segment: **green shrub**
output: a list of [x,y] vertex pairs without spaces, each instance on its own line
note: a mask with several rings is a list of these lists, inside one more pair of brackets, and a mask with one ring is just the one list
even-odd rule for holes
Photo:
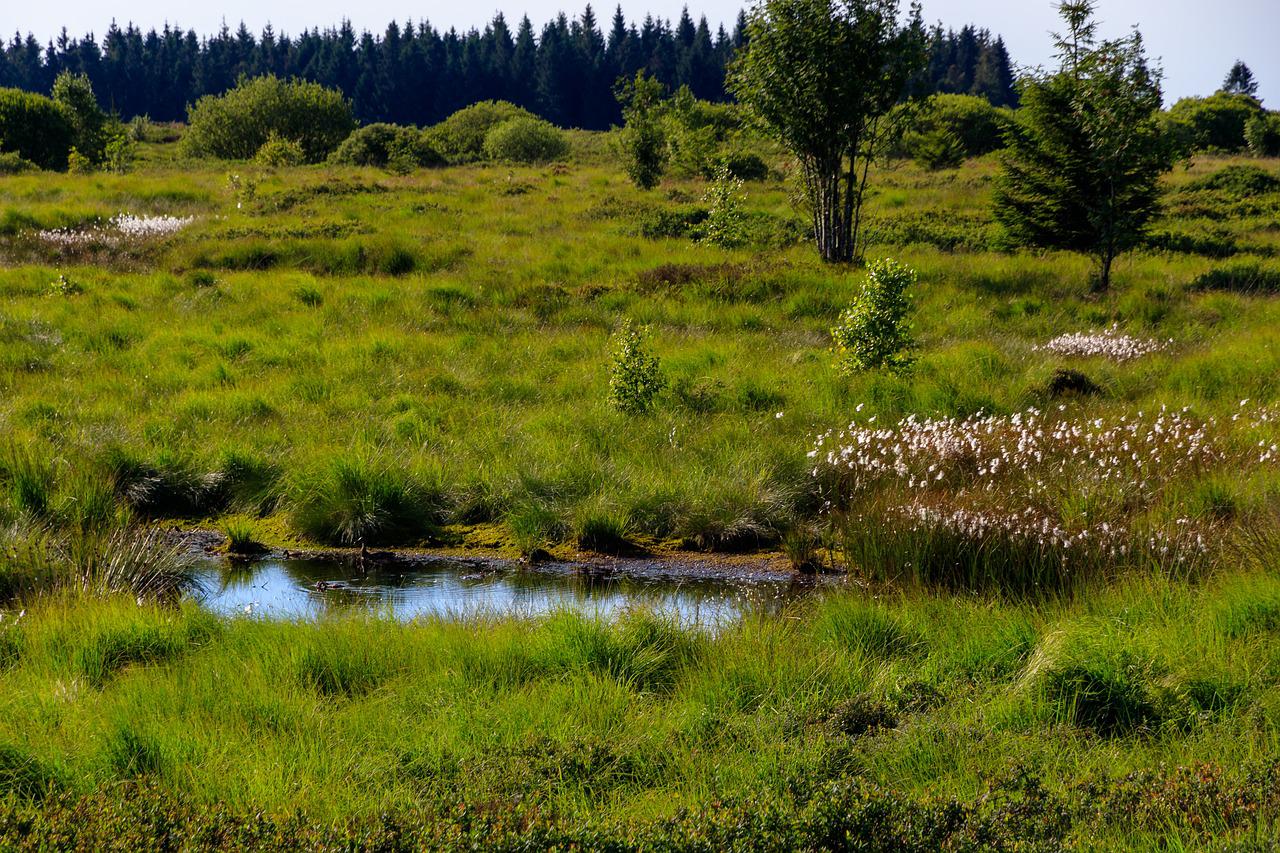
[[449,161],[461,163],[477,161],[483,158],[485,140],[490,130],[498,125],[515,118],[538,119],[533,114],[506,101],[484,101],[472,105],[456,112],[428,131],[428,139]]
[[1245,129],[1250,120],[1262,113],[1262,107],[1256,99],[1248,95],[1219,92],[1207,97],[1194,97],[1181,99],[1170,109],[1167,118],[1173,133],[1184,135],[1193,148],[1229,152],[1239,151],[1246,146]]
[[136,141],[129,130],[123,125],[118,122],[113,122],[108,128],[106,136],[106,142],[103,155],[102,166],[105,171],[115,174],[125,174],[130,171],[136,156]]
[[[910,127],[905,130],[896,146],[898,154],[932,164],[929,168],[958,165],[964,158],[979,156],[1003,148],[1003,133],[1009,118],[1009,112],[992,106],[986,98],[956,94],[938,94],[931,97],[911,120]],[[946,151],[945,163],[938,159],[938,151]]]
[[444,159],[424,133],[415,128],[383,123],[375,123],[356,129],[330,156],[330,161],[337,164],[386,168],[398,161],[418,167],[431,167],[443,165]]
[[1230,165],[1189,182],[1182,187],[1182,192],[1186,193],[1206,190],[1220,192],[1242,199],[1280,191],[1280,176],[1270,171],[1254,165]]
[[770,169],[763,159],[754,153],[745,152],[727,154],[722,161],[722,165],[732,177],[746,182],[766,180],[770,175]]
[[15,152],[0,152],[0,175],[13,175],[40,170],[36,164],[16,153]]
[[273,132],[258,150],[254,157],[254,162],[258,165],[271,168],[299,166],[306,161],[306,156],[300,144],[294,140],[281,138]]
[[180,144],[180,150],[188,156],[233,159],[250,159],[274,136],[297,141],[308,163],[323,160],[351,133],[355,126],[350,103],[337,91],[303,80],[284,80],[269,75],[239,82],[235,88],[220,96],[207,95],[201,98],[188,111],[188,129]]
[[907,290],[916,280],[916,271],[891,259],[882,259],[869,265],[866,281],[851,307],[845,311],[831,333],[840,369],[847,373],[884,368],[902,370],[911,366],[913,359],[909,352],[915,345],[907,319],[911,306]]
[[655,404],[656,396],[666,387],[666,379],[662,372],[658,357],[650,352],[645,334],[640,330],[633,327],[630,320],[625,320],[614,339],[614,352],[609,371],[610,378],[608,399],[611,406],[625,414],[631,415],[642,414],[651,410]]
[[1245,127],[1245,138],[1250,153],[1259,157],[1280,157],[1280,113],[1271,112],[1256,115],[1249,119]]
[[43,169],[62,170],[67,167],[67,160],[74,141],[72,122],[65,110],[49,98],[15,89],[0,89],[0,151],[13,153]]
[[708,206],[708,216],[701,229],[700,241],[728,248],[740,246],[747,241],[747,221],[742,207],[745,197],[742,191],[743,181],[732,176],[727,165],[722,165],[715,179],[707,189],[702,202]]
[[564,158],[569,153],[569,143],[564,133],[553,125],[541,119],[526,117],[516,117],[494,126],[485,137],[484,152],[489,159],[518,163],[544,163]]

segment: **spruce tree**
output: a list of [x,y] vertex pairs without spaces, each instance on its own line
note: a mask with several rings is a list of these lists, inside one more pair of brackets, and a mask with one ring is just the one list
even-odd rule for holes
[[1231,94],[1238,94],[1256,97],[1258,85],[1249,66],[1238,59],[1233,65],[1223,83],[1221,91]]
[[1021,93],[1022,109],[1008,134],[1004,170],[996,185],[995,215],[1015,244],[1087,253],[1096,263],[1095,291],[1109,288],[1114,258],[1141,241],[1146,225],[1158,209],[1158,177],[1171,169],[1176,155],[1156,122],[1161,103],[1159,71],[1148,66],[1139,32],[1117,41],[1096,40],[1093,0],[1069,0],[1059,7],[1068,31],[1056,37],[1061,65],[1056,73],[1036,72],[1024,79]]

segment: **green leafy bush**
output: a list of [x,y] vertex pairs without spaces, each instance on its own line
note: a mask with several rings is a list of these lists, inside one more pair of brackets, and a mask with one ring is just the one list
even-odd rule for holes
[[1206,190],[1225,193],[1235,198],[1245,198],[1280,191],[1280,176],[1272,172],[1254,165],[1230,165],[1188,183],[1181,190],[1186,193]]
[[728,248],[740,246],[747,241],[747,225],[742,206],[745,197],[742,191],[743,181],[732,176],[726,165],[721,167],[715,179],[708,188],[703,200],[708,207],[708,216],[702,227],[700,241]]
[[484,152],[489,159],[519,163],[544,163],[564,158],[569,153],[569,143],[563,132],[550,123],[540,119],[528,117],[516,117],[494,126],[485,137]]
[[323,160],[351,133],[355,125],[350,104],[340,92],[303,80],[284,80],[268,75],[240,82],[235,88],[220,96],[204,96],[188,110],[188,129],[180,144],[180,150],[188,156],[233,159],[251,159],[274,136],[297,141],[308,163]]
[[624,170],[633,183],[641,189],[650,189],[659,183],[666,166],[667,146],[665,133],[660,118],[665,90],[663,84],[639,71],[633,80],[620,81],[616,91],[616,96],[623,109],[625,125],[618,133],[617,143]]
[[49,98],[15,89],[0,89],[0,151],[9,152],[35,164],[42,169],[61,170],[66,168],[68,156],[74,141],[72,123],[65,110]]
[[666,380],[661,369],[659,358],[650,351],[645,334],[631,324],[630,320],[625,320],[615,338],[613,358],[610,368],[609,403],[620,412],[631,415],[646,413],[654,407],[656,397],[666,386]]
[[271,168],[299,166],[304,163],[306,159],[305,153],[299,143],[293,140],[282,138],[272,132],[267,141],[258,149],[253,161],[258,165]]
[[1245,127],[1245,138],[1250,153],[1259,157],[1280,157],[1280,113],[1261,113],[1250,118]]
[[496,126],[512,119],[521,118],[537,119],[532,113],[506,101],[484,101],[472,105],[456,112],[427,132],[429,141],[450,161],[462,163],[480,160],[485,156],[484,146],[487,135]]
[[[948,152],[944,165],[953,167],[965,158],[979,156],[1002,148],[1004,131],[1010,116],[1010,112],[993,107],[987,99],[968,95],[950,94],[940,94],[932,96],[912,119],[896,146],[898,155],[914,158],[927,164],[940,162],[935,152],[942,148]],[[940,168],[937,164],[929,168]]]
[[39,170],[38,166],[34,163],[13,152],[0,152],[0,175],[14,175]]
[[866,281],[851,307],[844,312],[831,332],[840,370],[847,373],[884,368],[899,370],[909,368],[913,360],[910,354],[914,342],[907,319],[911,306],[907,289],[916,282],[916,271],[891,259],[882,259],[869,265]]
[[1237,153],[1246,146],[1245,129],[1250,120],[1262,113],[1262,107],[1256,99],[1248,95],[1219,92],[1211,96],[1200,98],[1194,97],[1181,99],[1168,111],[1167,121],[1170,132],[1185,138],[1193,148]]
[[371,166],[385,168],[397,161],[417,167],[431,167],[444,165],[444,158],[423,132],[415,128],[385,123],[375,123],[357,129],[331,154],[330,161],[337,164],[356,166]]

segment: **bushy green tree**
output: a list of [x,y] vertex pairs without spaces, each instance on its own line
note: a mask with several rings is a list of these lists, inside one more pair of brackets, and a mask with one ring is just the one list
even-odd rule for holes
[[483,150],[489,159],[517,163],[545,163],[565,158],[571,149],[564,132],[547,121],[529,117],[517,117],[503,122],[492,128],[486,136]]
[[361,127],[348,136],[330,157],[330,161],[341,165],[387,167],[396,159],[407,161],[415,167],[430,167],[443,165],[445,160],[428,139],[425,133],[416,128],[384,123],[376,123]]
[[959,160],[983,155],[1003,148],[1005,127],[1012,117],[1011,111],[994,107],[985,98],[956,94],[940,94],[931,97],[913,109],[908,106],[897,108],[906,113],[901,119],[902,139],[892,146],[895,153],[910,157],[927,164],[945,161],[942,165],[958,165]]
[[538,118],[526,110],[506,101],[483,101],[471,105],[454,113],[428,131],[428,139],[449,161],[457,163],[474,162],[484,158],[484,143],[489,131],[498,125],[515,118]]
[[71,124],[74,146],[77,152],[92,164],[102,163],[107,142],[107,117],[99,105],[88,77],[83,74],[74,74],[64,70],[57,77],[52,88],[52,100],[62,107]]
[[223,96],[204,96],[188,110],[188,129],[181,142],[181,149],[188,156],[246,160],[254,157],[272,135],[297,142],[303,151],[307,162],[319,162],[329,155],[355,128],[351,105],[339,92],[304,80],[286,80],[269,75],[243,80]]
[[879,154],[889,123],[885,117],[908,91],[908,86],[925,65],[925,36],[918,5],[903,23],[897,0],[764,0],[754,9],[748,26],[746,46],[734,62],[729,86],[757,124],[799,159],[818,249],[824,260],[846,262],[860,258],[859,229],[872,160]]
[[1101,291],[1109,287],[1113,260],[1120,253],[1138,244],[1158,207],[1158,178],[1172,167],[1175,155],[1157,121],[1161,100],[1158,72],[1147,65],[1141,37],[1136,31],[1127,38],[1100,42],[1096,39],[1093,0],[1069,0],[1059,7],[1068,31],[1056,37],[1061,67],[1054,73],[1038,72],[1025,77],[1021,90],[1022,108],[1009,133],[1003,173],[996,186],[995,216],[1018,245],[1078,251],[1093,257],[1097,267],[1094,288]]
[[1194,97],[1181,99],[1170,108],[1167,119],[1174,134],[1184,137],[1192,148],[1233,153],[1242,150],[1246,146],[1245,129],[1250,120],[1263,112],[1260,102],[1248,94],[1219,92],[1204,98]]
[[851,373],[879,369],[902,371],[908,369],[913,363],[912,351],[915,345],[909,321],[911,299],[908,290],[918,280],[914,270],[891,259],[882,259],[869,264],[864,284],[850,307],[843,312],[836,326],[831,331],[838,366],[842,372]]
[[619,133],[619,146],[625,172],[634,184],[641,189],[652,189],[661,179],[667,163],[667,142],[662,120],[663,105],[666,91],[661,82],[639,70],[633,79],[620,82],[615,95],[623,108],[624,126]]
[[49,98],[15,89],[0,89],[0,151],[14,153],[43,169],[60,170],[67,168],[68,156],[73,144],[73,131],[70,119],[64,110]]

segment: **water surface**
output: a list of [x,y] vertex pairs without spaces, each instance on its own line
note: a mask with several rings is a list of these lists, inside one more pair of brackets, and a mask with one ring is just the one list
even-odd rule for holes
[[734,620],[747,611],[780,612],[787,603],[812,592],[810,586],[775,580],[730,581],[588,575],[567,568],[524,571],[515,568],[482,570],[469,563],[442,560],[420,565],[392,564],[372,567],[366,574],[351,562],[271,558],[247,564],[212,563],[202,571],[204,605],[226,615],[255,615],[271,618],[311,620],[334,614],[362,611],[403,619],[489,615],[533,616],[566,609],[608,619],[639,606],[674,617],[684,623],[713,626]]

